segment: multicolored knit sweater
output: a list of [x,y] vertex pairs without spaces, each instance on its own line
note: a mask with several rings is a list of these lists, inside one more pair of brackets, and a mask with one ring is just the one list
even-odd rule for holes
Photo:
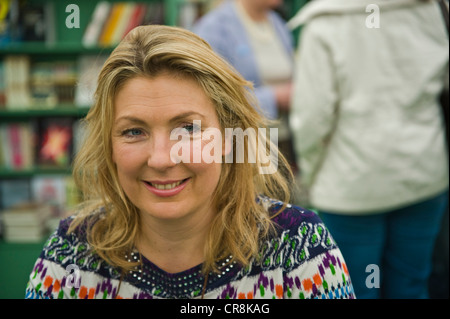
[[[280,226],[277,235],[265,242],[261,247],[260,257],[245,268],[235,264],[230,264],[228,259],[221,261],[221,272],[208,274],[204,294],[204,299],[219,299],[230,298],[234,299],[329,298],[355,298],[354,293],[347,267],[339,249],[321,220],[314,212],[290,205],[273,219]],[[61,221],[58,229],[51,235],[33,269],[26,290],[26,298],[201,298],[205,277],[201,271],[202,265],[174,274],[165,272],[136,251],[124,257],[131,261],[141,261],[140,266],[122,277],[119,271],[105,262],[92,252],[85,236],[78,236],[74,233],[66,234],[73,217]],[[274,212],[281,207],[282,203],[264,198],[266,208]]]

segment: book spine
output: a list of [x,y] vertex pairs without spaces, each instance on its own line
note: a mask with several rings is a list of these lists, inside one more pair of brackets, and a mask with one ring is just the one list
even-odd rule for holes
[[109,44],[110,46],[118,44],[122,39],[124,35],[124,33],[132,17],[136,5],[137,4],[129,2],[131,3],[126,3],[124,4],[122,12],[120,14],[118,22],[113,32],[111,40]]
[[146,5],[141,3],[135,6],[130,20],[123,34],[124,38],[131,30],[143,23],[146,11]]
[[95,9],[90,22],[87,27],[82,39],[82,44],[87,47],[89,47],[97,45],[103,28],[107,20],[109,14],[111,10],[111,4],[107,1],[98,2]]
[[111,45],[113,37],[114,30],[115,30],[119,22],[121,16],[123,12],[125,5],[126,4],[122,3],[119,2],[114,4],[112,8],[111,13],[102,31],[102,33],[99,41],[99,45],[105,47]]
[[22,169],[23,167],[23,159],[21,151],[20,127],[20,125],[16,123],[14,123],[9,126],[9,135],[11,151],[11,160],[12,168],[15,169]]
[[1,167],[5,169],[9,169],[11,166],[11,149],[9,135],[8,131],[9,129],[9,124],[4,123],[0,123],[0,144],[2,151],[1,150],[2,155],[2,159],[0,161],[1,165],[0,167]]
[[22,169],[31,169],[33,166],[33,161],[34,155],[33,151],[34,147],[33,142],[33,134],[32,127],[31,123],[21,123],[20,128],[21,150],[20,150],[22,157]]
[[6,104],[6,96],[5,87],[6,87],[5,72],[4,62],[1,58],[0,60],[0,109],[4,108]]
[[16,55],[18,56],[6,56],[4,60],[5,62],[5,72],[6,86],[5,90],[6,96],[6,105],[7,109],[25,109],[30,106],[31,96],[29,89],[30,62],[28,56]]

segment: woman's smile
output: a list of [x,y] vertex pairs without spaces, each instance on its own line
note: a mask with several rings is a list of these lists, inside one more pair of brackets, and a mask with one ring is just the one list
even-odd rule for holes
[[190,177],[185,179],[176,181],[171,180],[165,181],[144,181],[144,184],[150,192],[157,196],[162,197],[167,197],[174,196],[180,193],[185,187],[189,181]]

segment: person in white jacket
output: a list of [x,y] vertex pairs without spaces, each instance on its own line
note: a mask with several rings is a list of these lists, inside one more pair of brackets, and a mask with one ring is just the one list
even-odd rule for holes
[[449,170],[444,128],[438,97],[448,77],[448,38],[439,5],[434,1],[404,0],[317,0],[307,3],[289,23],[291,29],[302,25],[295,73],[290,124],[298,157],[302,183],[308,188],[310,205],[317,209],[346,258],[357,298],[428,298],[427,281],[430,271],[433,246],[442,218],[448,204]]

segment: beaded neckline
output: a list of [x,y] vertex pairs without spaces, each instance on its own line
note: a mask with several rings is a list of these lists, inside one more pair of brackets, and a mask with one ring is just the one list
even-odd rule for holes
[[[187,270],[177,273],[169,273],[161,269],[143,256],[135,249],[130,255],[124,257],[130,262],[140,262],[140,265],[129,271],[127,280],[136,286],[147,291],[152,295],[163,298],[192,298],[200,296],[204,285],[205,277],[202,271],[202,264],[193,267]],[[206,291],[213,289],[221,285],[235,276],[239,269],[235,262],[230,263],[232,258],[229,256],[219,262],[219,273],[211,272],[207,275]]]

